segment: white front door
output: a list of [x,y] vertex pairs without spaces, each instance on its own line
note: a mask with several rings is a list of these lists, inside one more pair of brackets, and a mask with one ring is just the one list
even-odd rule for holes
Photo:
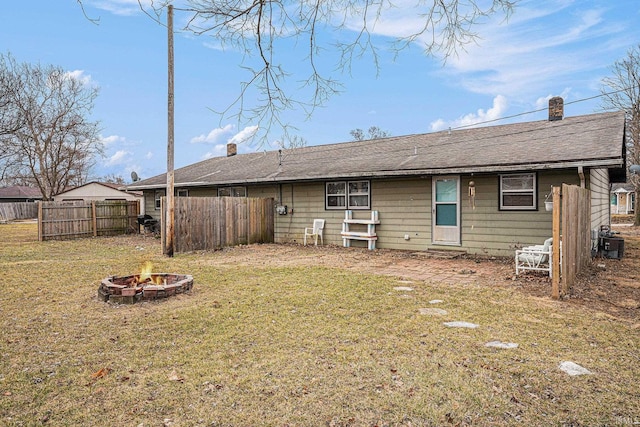
[[449,245],[460,245],[460,181],[458,176],[444,176],[442,177],[434,177],[432,187],[432,198],[433,202],[432,211],[432,222],[433,226],[432,235],[432,240],[434,244]]

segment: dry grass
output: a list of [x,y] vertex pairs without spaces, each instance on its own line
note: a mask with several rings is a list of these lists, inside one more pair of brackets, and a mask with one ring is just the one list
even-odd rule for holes
[[[639,330],[628,323],[563,303],[484,286],[446,286],[415,282],[413,292],[395,292],[398,281],[391,277],[358,274],[338,268],[314,267],[259,268],[227,264],[225,251],[163,258],[156,239],[137,237],[105,238],[63,242],[37,242],[34,224],[0,225],[3,244],[0,250],[0,314],[2,333],[0,347],[0,425],[218,426],[289,425],[301,426],[466,425],[629,425],[640,420],[639,377]],[[113,274],[132,274],[148,259],[157,266],[156,271],[193,274],[194,292],[156,303],[116,306],[97,301],[98,280]],[[557,368],[560,361],[574,360],[595,374],[571,378]],[[418,313],[436,298],[448,315],[431,316]],[[480,324],[478,329],[449,329],[442,324],[455,319]],[[484,347],[492,339],[519,343],[518,349],[503,350]]]

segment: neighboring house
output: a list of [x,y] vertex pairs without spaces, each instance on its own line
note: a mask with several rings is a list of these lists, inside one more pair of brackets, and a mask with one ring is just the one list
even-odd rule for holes
[[25,186],[12,186],[10,187],[4,187],[0,188],[0,203],[27,202],[33,202],[38,201],[44,199],[39,189],[31,187]]
[[[235,155],[235,146],[228,146],[231,156],[208,159],[176,170],[174,179],[177,196],[238,196],[274,198],[276,205],[275,242],[302,242],[305,227],[310,227],[315,218],[325,219],[324,243],[342,245],[341,233],[346,210],[352,210],[355,219],[369,219],[372,211],[379,211],[377,247],[416,251],[432,249],[454,249],[476,254],[512,255],[515,248],[523,245],[540,244],[552,234],[552,214],[545,210],[545,200],[552,187],[564,183],[584,186],[591,190],[591,229],[610,224],[609,191],[611,182],[625,182],[625,118],[623,112],[593,114],[563,119],[562,108],[550,110],[550,120],[412,135],[274,151]],[[146,201],[146,213],[160,218],[160,198],[165,194],[166,178],[164,174],[128,185],[128,190],[143,190]],[[353,246],[366,246],[366,242],[353,242]]]
[[71,201],[97,201],[136,200],[140,201],[140,211],[144,213],[144,198],[142,192],[132,191],[122,191],[118,189],[123,185],[109,183],[89,182],[89,183],[64,191],[53,196],[53,200],[58,202]]
[[631,214],[635,212],[635,199],[636,195],[634,186],[631,184],[613,184],[611,190],[611,214]]

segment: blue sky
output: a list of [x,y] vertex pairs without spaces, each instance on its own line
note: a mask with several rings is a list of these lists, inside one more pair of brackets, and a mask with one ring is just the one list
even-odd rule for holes
[[[418,45],[404,51],[397,57],[383,50],[389,37],[401,35],[415,24],[416,12],[412,7],[398,8],[376,27],[376,39],[383,49],[378,71],[368,56],[356,61],[350,74],[334,73],[331,52],[320,56],[321,65],[342,83],[342,93],[333,97],[309,119],[299,111],[290,111],[282,117],[310,145],[351,141],[350,130],[377,126],[395,136],[436,131],[545,108],[549,97],[562,95],[567,103],[599,95],[602,78],[610,75],[611,64],[625,57],[629,48],[640,43],[640,3],[636,0],[597,1],[583,0],[522,0],[507,22],[500,16],[482,23],[476,30],[480,39],[446,61],[424,55]],[[140,11],[137,0],[84,0],[86,15],[99,20],[98,26],[85,18],[76,0],[5,1],[0,16],[0,52],[13,55],[18,61],[60,66],[100,88],[93,119],[100,121],[106,157],[98,161],[93,175],[117,174],[129,181],[132,170],[144,179],[166,171],[167,113],[167,30]],[[267,135],[267,143],[244,141],[260,123],[223,120],[211,111],[226,108],[238,95],[245,75],[240,52],[221,48],[214,38],[175,33],[175,165],[176,169],[212,156],[224,155],[227,141],[239,142],[238,152],[276,149],[283,132],[275,128]],[[565,105],[565,116],[593,113],[601,108],[600,99]],[[296,72],[299,59],[287,48],[278,54],[278,60]],[[545,119],[546,111],[495,123]],[[187,16],[177,9],[174,19],[177,31]],[[299,84],[295,77],[286,85],[295,91]],[[408,0],[397,0],[394,4],[413,3]]]

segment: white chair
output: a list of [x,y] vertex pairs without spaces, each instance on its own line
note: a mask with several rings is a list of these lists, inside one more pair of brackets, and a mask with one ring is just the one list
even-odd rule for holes
[[313,223],[313,227],[309,227],[305,228],[304,233],[304,244],[306,247],[307,241],[307,236],[314,238],[314,243],[317,247],[318,239],[319,237],[322,245],[323,243],[323,231],[325,223],[325,219],[314,219]]
[[553,239],[551,238],[545,240],[544,245],[536,245],[525,247],[516,251],[515,255],[516,271],[517,276],[522,270],[545,271],[551,278],[552,272],[552,265],[551,261],[552,253],[552,247]]

